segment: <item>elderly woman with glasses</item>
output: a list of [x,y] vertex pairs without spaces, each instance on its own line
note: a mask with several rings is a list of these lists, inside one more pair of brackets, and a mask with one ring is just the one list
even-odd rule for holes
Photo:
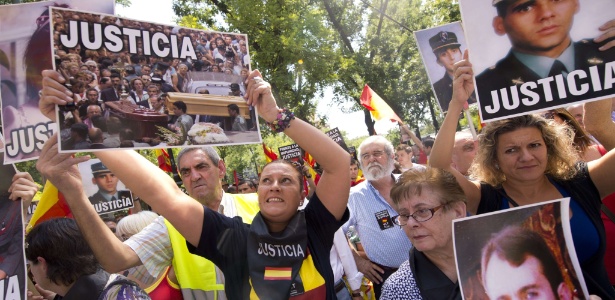
[[466,216],[466,199],[463,191],[453,175],[446,171],[429,167],[425,170],[418,170],[412,169],[404,173],[392,189],[391,194],[398,216],[393,217],[393,221],[403,229],[413,245],[410,251],[408,260],[401,265],[399,269],[386,280],[382,288],[381,299],[462,299],[457,276],[452,235],[452,220]]

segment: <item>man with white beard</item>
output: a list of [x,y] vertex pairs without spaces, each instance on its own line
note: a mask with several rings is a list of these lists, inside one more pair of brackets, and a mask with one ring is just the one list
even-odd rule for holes
[[405,233],[394,225],[392,217],[396,215],[390,195],[390,191],[399,175],[393,175],[395,151],[392,144],[385,138],[381,136],[370,136],[360,144],[358,151],[358,156],[366,181],[351,188],[348,203],[350,217],[347,223],[343,225],[344,232],[348,230],[349,226],[354,226],[368,259],[361,257],[353,250],[358,270],[374,283],[374,291],[378,300],[382,284],[407,259],[411,244]]

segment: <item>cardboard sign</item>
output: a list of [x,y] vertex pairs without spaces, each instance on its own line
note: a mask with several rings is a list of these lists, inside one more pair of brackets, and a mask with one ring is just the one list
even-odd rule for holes
[[38,104],[40,98],[38,94],[42,87],[41,71],[52,68],[52,58],[50,52],[51,47],[49,38],[50,30],[49,6],[60,5],[67,7],[77,7],[88,11],[114,14],[114,0],[87,1],[68,0],[46,1],[25,4],[0,6],[0,31],[3,35],[0,39],[0,57],[8,58],[0,64],[2,115],[2,123],[6,143],[4,147],[6,158],[5,163],[12,163],[36,159],[42,149],[44,142],[57,131],[57,126],[40,112]]
[[301,148],[296,144],[292,144],[290,145],[279,147],[280,158],[291,161],[295,161],[297,162],[302,160]]
[[0,299],[26,299],[26,267],[24,253],[24,232],[22,216],[22,202],[9,199],[10,194],[8,191],[12,183],[16,170],[13,164],[4,165],[2,154],[0,152]]
[[[100,117],[86,115],[82,118],[75,118],[77,110],[85,111],[98,104],[83,101],[75,105],[58,107],[56,113],[60,131],[66,134],[58,136],[61,152],[99,151],[120,147],[142,149],[211,145],[211,146],[262,143],[255,110],[247,105],[243,97],[245,90],[244,81],[250,70],[247,36],[242,34],[205,31],[144,22],[112,16],[72,10],[51,8],[52,12],[64,16],[58,21],[52,20],[52,37],[55,55],[62,49],[83,49],[91,51],[102,51],[118,60],[108,68],[120,74],[122,80],[132,78],[128,71],[135,68],[135,62],[127,63],[127,57],[139,55],[149,58],[152,69],[151,83],[158,85],[160,93],[156,98],[146,99],[132,91],[131,84],[112,80],[112,86],[101,90],[102,108],[98,108]],[[72,79],[66,87],[81,96],[85,89],[78,70],[65,61],[53,64],[57,71]],[[110,135],[105,142],[88,143],[83,137],[87,136],[86,130],[97,128]]]
[[486,295],[491,299],[507,299],[521,294],[530,286],[539,293],[553,291],[548,281],[541,278],[562,278],[556,283],[566,294],[575,295],[580,299],[589,299],[588,293],[575,250],[570,229],[569,206],[570,198],[563,199],[525,206],[454,220],[453,225],[453,239],[459,282],[464,299],[474,299],[472,295]]
[[325,134],[326,134],[345,150],[348,151],[348,148],[343,138],[341,133],[337,127],[325,132]]
[[112,173],[97,159],[94,159],[78,164],[85,192],[98,214],[105,214],[134,207],[134,199],[131,193],[119,179]]
[[[464,32],[460,22],[452,23],[414,32],[421,56],[430,81],[432,85],[432,89],[437,100],[438,105],[442,113],[447,112],[449,104],[452,98],[453,69],[453,65],[463,59],[463,52],[467,49]],[[476,96],[472,95],[468,100],[468,104],[472,104],[476,103]]]
[[[615,47],[604,51],[599,49],[604,43],[596,43],[593,39],[604,33],[597,29],[608,21],[615,19],[612,0],[580,1],[556,1],[549,9],[555,22],[546,23],[536,14],[543,10],[533,9],[539,2],[500,1],[495,8],[490,1],[459,0],[471,60],[474,69],[476,93],[478,97],[481,119],[485,122],[566,106],[581,102],[603,99],[615,94]],[[499,16],[498,7],[503,15]]]

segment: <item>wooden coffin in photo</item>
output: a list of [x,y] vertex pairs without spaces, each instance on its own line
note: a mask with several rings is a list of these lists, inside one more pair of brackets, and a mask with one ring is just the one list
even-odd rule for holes
[[151,109],[142,107],[132,103],[120,101],[110,101],[104,103],[106,108],[110,110],[110,115],[117,117],[120,119],[123,125],[131,129],[135,135],[135,139],[140,140],[145,137],[153,138],[157,137],[157,130],[156,125],[161,126],[166,128],[167,124],[168,116],[155,111]]
[[226,107],[230,104],[235,104],[239,107],[240,115],[247,119],[251,118],[249,108],[243,97],[237,96],[225,96],[209,94],[195,94],[183,93],[169,92],[167,97],[168,101],[168,110],[171,115],[172,113],[171,105],[174,101],[183,101],[187,107],[187,114],[192,115],[208,115],[225,117],[229,117],[228,108]]

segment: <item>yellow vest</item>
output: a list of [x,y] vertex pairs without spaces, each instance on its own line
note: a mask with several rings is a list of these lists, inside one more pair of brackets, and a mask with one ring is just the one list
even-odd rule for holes
[[[223,278],[218,278],[215,265],[210,261],[200,256],[194,255],[189,252],[187,247],[185,238],[165,219],[165,224],[167,227],[174,255],[172,263],[178,282],[185,299],[218,299],[218,293],[224,290]],[[257,193],[251,194],[233,194],[234,201],[238,216],[242,217],[244,223],[250,224],[256,214],[259,210]]]

